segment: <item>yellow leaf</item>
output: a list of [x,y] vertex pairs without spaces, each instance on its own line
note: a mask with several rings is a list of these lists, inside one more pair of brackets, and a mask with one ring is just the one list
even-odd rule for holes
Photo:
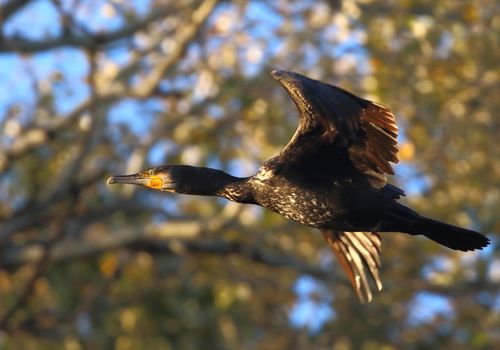
[[406,142],[402,144],[399,151],[399,159],[402,161],[409,161],[413,159],[414,155],[415,149],[413,144],[409,142]]
[[99,264],[99,268],[101,272],[101,274],[107,277],[111,277],[115,272],[118,266],[118,262],[117,258],[115,254],[110,253],[105,255],[104,256],[101,260]]

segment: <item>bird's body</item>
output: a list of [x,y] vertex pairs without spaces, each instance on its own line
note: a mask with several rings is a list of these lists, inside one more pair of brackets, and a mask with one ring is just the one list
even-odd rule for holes
[[272,75],[290,94],[299,112],[300,120],[299,125],[291,140],[278,155],[265,162],[253,176],[242,178],[234,177],[220,170],[182,165],[167,165],[153,168],[137,174],[112,177],[107,182],[140,184],[151,188],[178,193],[218,196],[237,202],[259,205],[300,223],[320,230],[347,273],[360,299],[369,301],[372,296],[366,274],[370,275],[380,291],[381,283],[378,274],[380,263],[380,238],[377,232],[403,232],[415,235],[421,234],[449,248],[465,251],[484,248],[489,242],[486,237],[476,232],[426,218],[397,201],[405,193],[400,189],[387,183],[385,175],[394,173],[389,162],[397,162],[397,128],[394,116],[386,107],[358,97],[342,89],[291,72],[273,71]]
[[[254,194],[255,203],[278,213],[289,219],[294,220],[302,224],[320,229],[348,230],[373,229],[377,226],[376,217],[381,217],[380,207],[370,206],[370,213],[365,210],[363,203],[375,200],[378,196],[377,191],[373,191],[362,184],[357,183],[355,176],[329,176],[329,172],[321,167],[315,168],[303,168],[282,166],[278,162],[277,158],[273,158],[262,166],[254,177],[248,180]],[[366,215],[357,215],[358,209]]]

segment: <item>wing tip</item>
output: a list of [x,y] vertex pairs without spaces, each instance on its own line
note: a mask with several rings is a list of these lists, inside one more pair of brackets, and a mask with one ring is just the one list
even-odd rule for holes
[[[337,258],[348,277],[361,303],[370,302],[373,298],[371,287],[373,285],[378,293],[382,290],[383,286],[379,276],[381,243],[380,236],[374,232],[341,232],[326,230],[322,230],[322,234]],[[368,282],[367,273],[370,277],[371,283]]]

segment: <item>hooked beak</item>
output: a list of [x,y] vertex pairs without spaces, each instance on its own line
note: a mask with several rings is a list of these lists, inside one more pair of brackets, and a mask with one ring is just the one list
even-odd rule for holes
[[161,178],[157,176],[151,176],[139,173],[136,174],[128,175],[120,175],[112,176],[107,180],[107,184],[129,184],[140,185],[156,189],[162,188],[163,182]]

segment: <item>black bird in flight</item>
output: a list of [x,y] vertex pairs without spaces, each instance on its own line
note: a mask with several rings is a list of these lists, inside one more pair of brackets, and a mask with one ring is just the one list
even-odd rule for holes
[[405,194],[402,190],[388,183],[385,175],[394,173],[390,162],[397,163],[397,138],[398,128],[393,114],[387,107],[356,96],[340,88],[291,72],[275,70],[271,74],[288,92],[298,109],[300,118],[299,125],[291,140],[279,154],[265,162],[253,176],[239,178],[215,169],[182,165],[165,165],[151,168],[137,174],[113,176],[108,179],[109,184],[120,183],[141,185],[158,190],[186,194],[223,197],[236,202],[260,205],[299,223],[319,229],[345,270],[361,302],[371,301],[372,295],[367,275],[371,277],[377,290],[383,288],[379,276],[381,245],[380,232],[402,232],[414,235],[423,235],[448,248],[464,251],[479,249],[489,245],[489,239],[480,233],[424,217],[396,201]]

